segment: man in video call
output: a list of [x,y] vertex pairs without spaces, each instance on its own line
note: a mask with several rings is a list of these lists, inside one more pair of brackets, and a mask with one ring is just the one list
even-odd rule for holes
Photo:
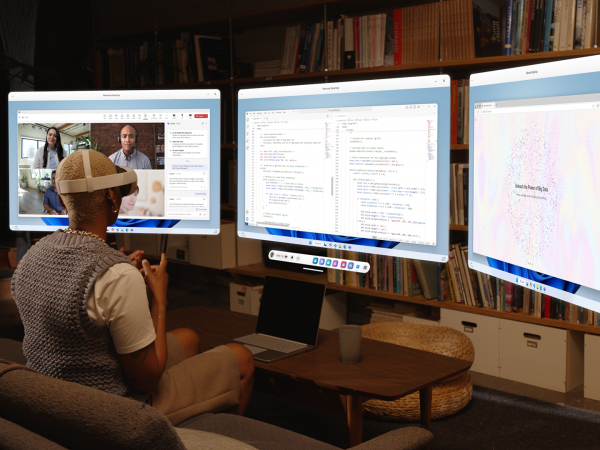
[[60,203],[59,199],[59,195],[56,190],[56,169],[51,173],[52,187],[46,189],[43,201],[44,210],[53,215],[66,215],[67,213],[66,209]]
[[124,125],[119,132],[118,140],[122,147],[122,148],[108,157],[116,165],[129,167],[135,170],[152,170],[150,159],[147,156],[135,149],[139,136],[137,130],[133,125]]

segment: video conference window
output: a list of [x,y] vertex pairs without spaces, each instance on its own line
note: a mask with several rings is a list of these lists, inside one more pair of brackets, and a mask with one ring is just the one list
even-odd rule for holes
[[437,167],[437,135],[438,119],[437,104],[417,104],[266,111],[247,111],[246,116],[246,225],[267,227],[436,246]]
[[[506,263],[595,289],[600,289],[600,275],[594,262],[600,253],[598,234],[600,219],[597,206],[600,202],[597,177],[600,172],[599,143],[600,104],[597,94],[478,103],[474,105],[475,166],[474,177],[473,252],[487,256],[489,265],[496,268]],[[576,292],[579,286],[574,286],[569,291]]]
[[63,215],[68,213],[59,203],[55,187],[53,171],[68,154],[84,149],[89,149],[103,153],[117,165],[131,167],[138,175],[138,189],[136,193],[124,198],[119,216],[126,218],[148,218],[202,220],[210,220],[210,125],[209,110],[138,111],[133,110],[116,113],[105,111],[72,111],[68,113],[48,111],[19,111],[18,122],[19,154],[19,216]]

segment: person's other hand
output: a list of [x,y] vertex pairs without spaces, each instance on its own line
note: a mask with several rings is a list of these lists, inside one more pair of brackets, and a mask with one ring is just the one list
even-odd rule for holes
[[[144,255],[144,251],[140,250],[135,250],[137,251],[132,252],[128,257],[136,268],[141,269],[142,267],[142,262]],[[125,253],[125,249],[122,246],[120,250],[119,248],[119,252],[124,253]]]
[[60,215],[67,215],[67,211],[66,208],[64,209],[60,212]]
[[166,295],[168,284],[168,275],[166,270],[167,264],[167,260],[164,252],[161,256],[161,260],[159,266],[154,269],[152,267],[146,259],[142,260],[144,278],[146,283],[152,292],[156,300],[166,302]]
[[50,214],[53,215],[58,215],[58,213],[54,210],[52,210]]

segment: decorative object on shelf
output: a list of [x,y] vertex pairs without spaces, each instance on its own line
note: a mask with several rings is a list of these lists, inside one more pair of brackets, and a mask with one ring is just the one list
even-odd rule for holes
[[[418,323],[389,322],[366,325],[363,326],[363,337],[447,356],[473,362],[475,356],[473,346],[468,337],[457,331],[447,327]],[[464,373],[432,387],[432,419],[441,418],[456,413],[466,406],[471,399],[473,384],[468,373]],[[368,415],[385,420],[406,421],[420,421],[420,404],[419,391],[395,401],[369,400],[363,404],[363,409]]]

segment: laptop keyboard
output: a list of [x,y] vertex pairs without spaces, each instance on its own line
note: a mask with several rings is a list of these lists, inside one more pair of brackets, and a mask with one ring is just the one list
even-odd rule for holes
[[262,335],[253,334],[234,339],[237,341],[246,344],[253,345],[285,353],[290,353],[307,347],[307,345],[302,343],[297,343],[288,341],[274,337]]

